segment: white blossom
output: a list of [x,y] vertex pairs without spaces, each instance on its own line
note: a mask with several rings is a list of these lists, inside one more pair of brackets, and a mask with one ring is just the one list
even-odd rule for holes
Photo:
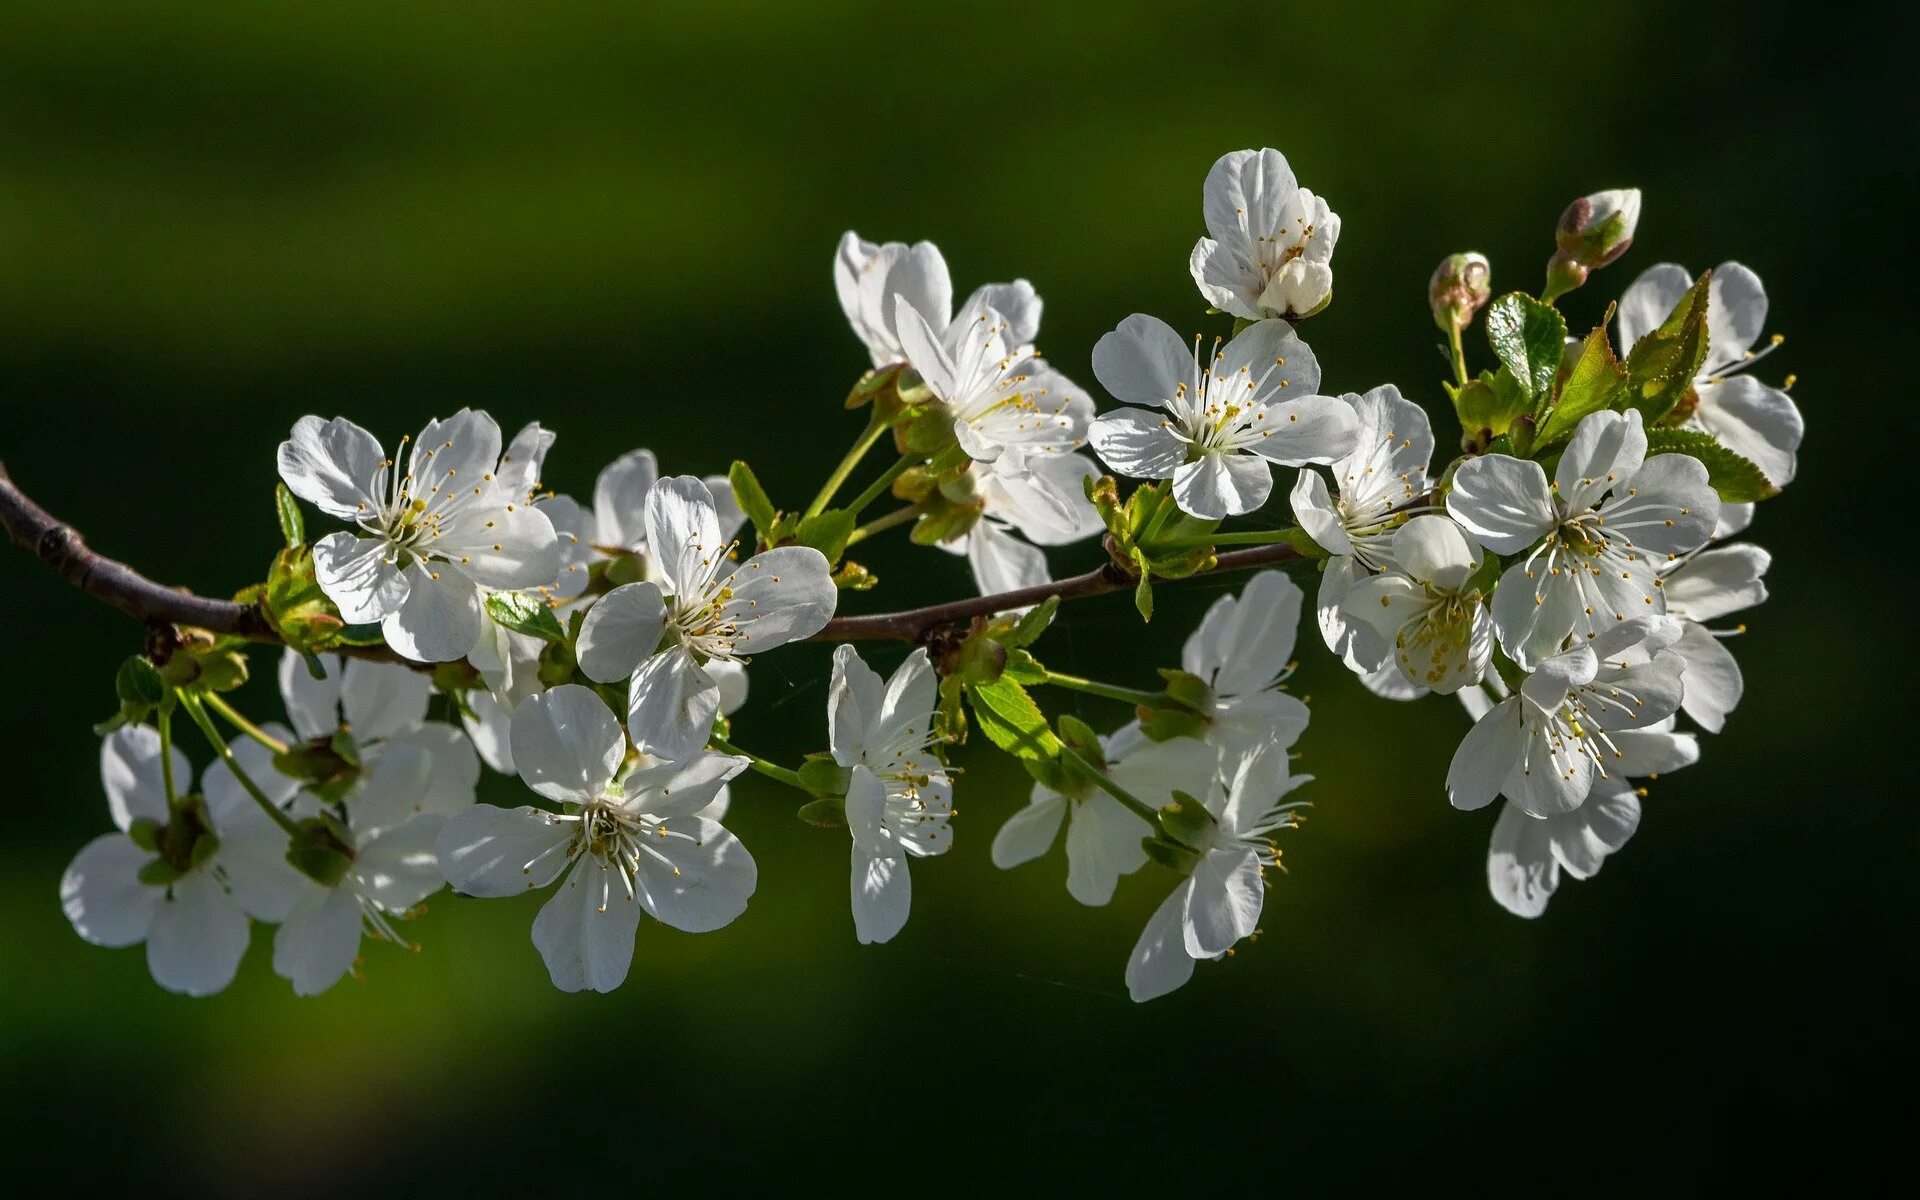
[[[393,923],[411,916],[419,905],[444,884],[435,841],[445,819],[438,814],[416,816],[398,825],[361,831],[351,821],[337,827],[347,834],[341,842],[353,857],[345,872],[331,887],[303,878],[302,896],[275,934],[273,964],[276,973],[290,981],[296,994],[307,996],[326,991],[350,970],[358,957],[363,934],[400,946],[418,949],[398,932]],[[407,770],[390,757],[374,770],[375,776]]]
[[1352,669],[1364,675],[1378,670],[1390,657],[1390,645],[1374,635],[1370,626],[1349,621],[1343,602],[1348,591],[1363,578],[1392,566],[1396,511],[1424,496],[1432,483],[1427,474],[1435,443],[1429,420],[1422,407],[1403,398],[1394,385],[1382,385],[1360,395],[1346,394],[1339,398],[1353,409],[1358,421],[1354,448],[1331,465],[1338,492],[1331,496],[1318,471],[1301,469],[1289,498],[1296,523],[1330,556],[1321,576],[1315,603],[1323,641]]
[[1298,826],[1300,802],[1287,802],[1283,797],[1313,777],[1291,775],[1284,749],[1261,745],[1235,763],[1224,788],[1216,785],[1201,800],[1210,819],[1191,850],[1198,856],[1191,869],[1150,918],[1130,956],[1125,977],[1131,998],[1141,1003],[1177,989],[1191,977],[1195,960],[1221,958],[1239,941],[1256,933],[1265,898],[1267,868],[1278,867],[1280,852],[1273,838],[1277,832]]
[[1454,755],[1445,784],[1452,805],[1465,810],[1480,809],[1502,794],[1534,818],[1561,815],[1580,807],[1597,780],[1617,777],[1625,753],[1613,734],[1648,727],[1672,715],[1680,705],[1685,660],[1670,648],[1680,635],[1679,621],[1666,617],[1635,617],[1538,664],[1515,694],[1503,699],[1476,722]]
[[682,763],[654,765],[620,775],[628,746],[615,716],[591,689],[569,683],[528,699],[512,718],[512,753],[520,776],[537,794],[562,806],[560,814],[530,806],[513,809],[476,805],[444,822],[437,843],[441,866],[455,890],[482,898],[516,895],[565,879],[535,918],[532,937],[558,989],[611,991],[628,976],[641,912],[687,933],[721,929],[743,913],[757,883],[757,867],[743,845],[719,823],[699,815],[723,785],[749,764],[744,757],[704,753]]
[[1272,149],[1234,151],[1223,156],[1210,168],[1203,190],[1204,219],[1210,236],[1197,241],[1190,258],[1191,273],[1202,294],[1212,306],[1246,320],[1280,317],[1300,318],[1316,314],[1331,299],[1332,277],[1330,262],[1340,231],[1340,220],[1322,199],[1299,185],[1283,154]]
[[1098,513],[1086,496],[1085,481],[1098,476],[1098,468],[1085,454],[1032,455],[1010,450],[991,463],[976,463],[955,487],[967,489],[982,507],[979,520],[961,536],[939,544],[945,549],[966,555],[980,594],[990,595],[1041,584],[1051,579],[1042,547],[1066,544],[1089,537],[1104,529]]
[[1361,580],[1344,595],[1346,615],[1369,628],[1387,649],[1385,659],[1412,688],[1449,694],[1480,680],[1490,663],[1493,642],[1492,619],[1478,589],[1469,583],[1481,566],[1481,557],[1458,526],[1444,515],[1418,515],[1401,528],[1393,540],[1394,566],[1389,572]]
[[413,445],[404,472],[368,432],[345,418],[302,417],[278,451],[279,471],[288,488],[329,515],[353,522],[360,532],[329,534],[312,545],[316,579],[349,624],[380,622],[386,642],[406,658],[432,662],[461,658],[471,650],[483,629],[482,589],[527,589],[552,582],[559,570],[559,546],[551,523],[500,475],[501,434],[487,414],[464,409],[449,418],[430,422]]
[[[1785,487],[1797,474],[1797,452],[1804,434],[1804,418],[1785,390],[1764,384],[1743,371],[1781,342],[1776,335],[1764,349],[1754,350],[1764,332],[1769,300],[1757,274],[1738,262],[1726,262],[1715,268],[1708,290],[1708,350],[1693,384],[1694,408],[1686,415],[1685,426],[1708,432],[1729,449],[1753,462],[1775,487]],[[1663,262],[1644,271],[1622,295],[1617,316],[1617,335],[1623,353],[1666,321],[1696,280],[1682,266]],[[1752,504],[1725,506],[1750,518]],[[1738,529],[1723,524],[1716,534],[1724,537]]]
[[1447,502],[1448,513],[1486,548],[1500,555],[1526,555],[1505,571],[1494,595],[1492,617],[1502,647],[1519,665],[1529,668],[1560,651],[1568,635],[1584,639],[1633,618],[1667,611],[1657,575],[1662,565],[1706,543],[1715,526],[1721,504],[1699,459],[1679,453],[1646,457],[1647,439],[1639,412],[1602,411],[1583,418],[1562,455],[1551,487],[1538,463],[1497,454],[1471,459],[1458,469]]
[[[1119,879],[1140,869],[1148,859],[1141,840],[1157,833],[1140,817],[1088,779],[1073,777],[1074,787],[1060,792],[1036,781],[1026,806],[1007,820],[992,842],[992,857],[997,868],[1008,869],[1044,855],[1066,822],[1067,891],[1079,903],[1097,907],[1109,902]],[[1208,794],[1216,772],[1216,751],[1203,740],[1181,737],[1158,742],[1147,739],[1137,722],[1130,722],[1115,733],[1101,738],[1105,774],[1124,790],[1149,804],[1166,803],[1175,790],[1199,797]]]
[[596,682],[611,683],[630,678],[627,724],[637,749],[674,762],[690,757],[704,746],[720,708],[720,683],[704,668],[712,661],[744,661],[748,654],[810,637],[829,622],[838,600],[826,558],[812,547],[776,547],[736,565],[721,535],[710,493],[699,479],[683,476],[660,480],[647,495],[644,523],[647,540],[660,566],[662,581],[622,585],[603,596],[589,611],[578,636],[579,669]]
[[[200,997],[222,991],[232,980],[249,941],[249,917],[270,922],[285,919],[300,893],[302,879],[285,860],[286,837],[246,792],[222,760],[207,771],[201,796],[191,795],[191,765],[178,747],[171,748],[171,773],[180,805],[169,811],[159,733],[145,725],[124,727],[107,736],[101,748],[101,773],[110,813],[119,832],[98,836],[81,850],[60,880],[61,904],[76,932],[93,944],[117,948],[145,942],[148,966],[156,982],[168,990]],[[258,744],[240,739],[230,747],[243,768],[277,804],[290,797],[293,789],[264,770],[268,756]]]
[[1294,669],[1292,658],[1304,596],[1300,589],[1281,571],[1263,571],[1253,576],[1239,595],[1224,595],[1215,600],[1183,647],[1182,668],[1211,688],[1206,740],[1216,748],[1223,773],[1256,746],[1269,744],[1282,750],[1292,746],[1308,725],[1309,713],[1303,701],[1279,689]]
[[384,829],[423,814],[446,815],[473,803],[481,767],[473,746],[461,729],[449,724],[426,720],[433,686],[426,674],[395,664],[346,659],[330,653],[317,655],[325,676],[314,680],[302,655],[288,649],[283,653],[278,672],[279,688],[294,731],[305,741],[329,739],[344,731],[351,737],[363,767],[374,771],[383,759],[407,748],[425,754],[428,768],[421,786],[411,792],[370,792],[357,785],[345,795],[345,803],[360,827]]
[[1135,313],[1098,341],[1092,363],[1099,382],[1126,407],[1098,416],[1088,433],[1095,450],[1111,469],[1136,478],[1172,479],[1175,498],[1183,512],[1209,520],[1252,512],[1265,503],[1272,489],[1271,464],[1332,463],[1353,450],[1359,427],[1352,407],[1335,398],[1316,394],[1320,370],[1310,350],[1283,320],[1254,323],[1204,360],[1200,335],[1188,346],[1171,327],[1154,317]]
[[1744,681],[1736,660],[1723,644],[1724,639],[1744,631],[1744,627],[1718,632],[1705,624],[1765,602],[1768,593],[1763,579],[1771,564],[1771,555],[1759,546],[1743,543],[1708,548],[1670,564],[1662,576],[1669,614],[1682,621],[1682,631],[1674,649],[1687,661],[1682,709],[1697,725],[1710,732],[1721,732],[1726,719],[1743,695]]
[[887,942],[899,932],[909,916],[912,892],[907,859],[942,854],[951,848],[952,789],[949,774],[932,750],[938,682],[925,649],[916,649],[886,681],[869,668],[850,644],[836,649],[828,701],[829,735],[834,762],[851,772],[844,805],[851,838],[851,901],[856,934],[861,943]]

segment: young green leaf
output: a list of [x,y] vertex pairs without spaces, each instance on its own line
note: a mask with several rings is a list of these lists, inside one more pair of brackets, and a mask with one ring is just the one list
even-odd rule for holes
[[1711,484],[1724,502],[1739,503],[1760,501],[1777,494],[1779,490],[1753,462],[1720,444],[1709,434],[1702,431],[1670,428],[1648,430],[1648,456],[1667,453],[1683,453],[1696,458],[1706,466]]
[[1459,388],[1448,387],[1463,432],[1477,442],[1482,433],[1489,439],[1507,433],[1514,421],[1531,409],[1531,398],[1505,366],[1495,372],[1483,371],[1478,378]]
[[1502,297],[1489,306],[1486,318],[1489,342],[1495,354],[1533,401],[1536,413],[1550,395],[1561,362],[1566,336],[1565,321],[1553,307],[1523,293],[1514,292]]
[[499,624],[509,629],[551,642],[565,642],[565,633],[550,606],[537,596],[518,592],[497,592],[486,597],[485,606],[490,616]]
[[1712,271],[1708,272],[1687,292],[1664,325],[1641,338],[1630,350],[1626,365],[1628,383],[1618,407],[1639,409],[1649,429],[1663,419],[1689,392],[1708,351],[1708,323],[1709,287]]
[[303,517],[295,499],[285,483],[276,484],[275,493],[277,516],[285,545],[289,550],[304,545],[304,524]]
[[999,638],[1004,645],[1017,648],[1029,646],[1037,640],[1050,625],[1059,607],[1059,596],[1050,596],[1045,600],[1022,615],[1009,632]]
[[1024,688],[1004,676],[992,683],[968,686],[966,690],[977,723],[995,745],[1018,758],[1037,761],[1056,758],[1061,747],[1043,714]]
[[843,556],[848,541],[857,523],[853,513],[843,509],[830,509],[814,516],[803,519],[796,530],[796,540],[798,544],[818,549],[832,563],[836,563]]
[[1606,332],[1607,321],[1603,319],[1582,344],[1571,371],[1536,438],[1535,449],[1548,447],[1570,438],[1581,419],[1590,414],[1610,408],[1626,384],[1628,377],[1610,345]]
[[776,519],[777,511],[748,464],[736,459],[729,468],[728,477],[736,501],[753,526],[762,544],[769,545]]

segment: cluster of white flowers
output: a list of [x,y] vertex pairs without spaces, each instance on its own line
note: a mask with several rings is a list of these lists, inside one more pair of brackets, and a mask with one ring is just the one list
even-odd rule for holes
[[[833,267],[841,307],[872,363],[848,404],[872,407],[866,432],[805,510],[776,508],[743,462],[725,476],[662,476],[651,451],[625,452],[598,475],[590,507],[541,483],[554,434],[535,423],[507,442],[487,413],[463,409],[393,451],[347,418],[302,417],[278,451],[286,548],[251,603],[287,645],[277,671],[287,724],[254,723],[222,698],[244,674],[237,643],[177,629],[178,649],[129,662],[101,767],[115,832],[86,845],[61,881],[63,907],[83,938],[107,946],[144,942],[156,982],[198,996],[232,981],[254,920],[277,924],[272,965],[303,996],[325,991],[359,963],[363,936],[404,945],[401,927],[442,886],[476,898],[552,887],[530,937],[557,988],[608,991],[628,977],[643,912],[681,932],[715,931],[743,915],[759,881],[755,859],[726,826],[730,782],[751,769],[804,795],[801,817],[849,836],[852,929],[862,944],[892,940],[909,921],[912,859],[944,855],[955,835],[949,747],[971,727],[1020,761],[1035,783],[992,840],[994,864],[1009,869],[1045,856],[1064,829],[1067,893],[1095,907],[1152,864],[1166,889],[1124,969],[1134,999],[1159,997],[1256,934],[1282,831],[1301,823],[1293,761],[1309,712],[1287,689],[1305,592],[1273,568],[1213,603],[1156,690],[1137,690],[1048,671],[1032,647],[1056,615],[1045,548],[1106,535],[1105,591],[1124,570],[1147,617],[1154,583],[1231,566],[1314,564],[1316,621],[1327,648],[1380,697],[1458,696],[1474,719],[1444,779],[1459,809],[1506,801],[1493,826],[1487,876],[1496,900],[1525,917],[1542,913],[1562,871],[1587,878],[1638,826],[1643,780],[1697,761],[1700,729],[1717,732],[1741,697],[1741,674],[1711,622],[1765,600],[1766,552],[1736,543],[1758,499],[1792,480],[1803,426],[1789,395],[1742,372],[1763,332],[1766,295],[1751,270],[1725,263],[1702,286],[1678,266],[1652,267],[1622,297],[1615,337],[1569,338],[1552,300],[1625,252],[1641,210],[1637,191],[1597,193],[1562,216],[1546,297],[1506,296],[1487,317],[1498,369],[1469,377],[1459,334],[1489,298],[1487,260],[1465,253],[1442,262],[1429,294],[1451,342],[1464,454],[1440,463],[1429,413],[1390,384],[1335,396],[1297,325],[1328,306],[1340,219],[1269,149],[1228,153],[1208,172],[1192,279],[1230,332],[1186,338],[1153,315],[1129,315],[1092,348],[1091,373],[1116,403],[1106,411],[1037,349],[1042,302],[1027,280],[980,286],[956,308],[947,262],[933,245],[841,240]],[[842,643],[832,659],[823,751],[788,769],[733,744],[755,655],[834,633],[841,591],[874,585],[846,549],[908,522],[915,541],[966,555],[984,601],[960,618],[887,627],[914,645],[887,677]],[[1042,712],[1028,687],[1071,688],[1131,704],[1134,718],[1105,733]],[[1273,500],[1275,467],[1291,467],[1291,527],[1219,528]],[[900,458],[855,501],[837,504],[840,486],[889,433]],[[483,764],[524,783],[533,800],[513,808],[475,802]],[[218,753],[199,784],[172,735],[183,711]],[[350,525],[307,544],[295,497]],[[1143,482],[1125,500],[1098,465]],[[862,510],[887,494],[906,505],[870,521]]]

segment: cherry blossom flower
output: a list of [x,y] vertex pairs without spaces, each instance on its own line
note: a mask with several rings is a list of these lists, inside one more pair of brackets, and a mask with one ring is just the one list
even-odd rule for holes
[[1683,621],[1681,635],[1674,648],[1687,662],[1682,710],[1705,731],[1718,733],[1744,693],[1744,681],[1737,663],[1722,641],[1745,627],[1719,633],[1705,624],[1759,604],[1768,598],[1764,577],[1771,564],[1771,554],[1757,545],[1742,543],[1708,548],[1670,564],[1662,576],[1669,614]]
[[[61,906],[78,934],[93,944],[116,948],[145,942],[148,966],[157,984],[170,991],[201,997],[222,991],[232,980],[249,941],[249,917],[270,922],[285,919],[301,893],[302,879],[285,860],[286,838],[221,761],[207,771],[201,796],[190,793],[191,765],[177,746],[171,749],[170,770],[178,801],[170,808],[158,732],[143,725],[124,727],[108,735],[101,748],[101,772],[109,810],[119,831],[95,838],[82,849],[61,878]],[[276,804],[292,797],[291,785],[271,783],[261,746],[241,739],[229,747]]]
[[1085,481],[1098,476],[1098,467],[1085,454],[1032,455],[1010,450],[991,463],[979,463],[962,476],[962,483],[982,505],[981,518],[963,535],[939,544],[948,551],[966,554],[980,594],[987,595],[1038,585],[1051,579],[1042,547],[1066,544],[1101,533],[1103,526],[1097,511],[1086,497]]
[[349,624],[380,622],[386,642],[405,657],[430,663],[464,657],[484,628],[481,588],[522,589],[550,583],[559,571],[559,547],[551,522],[498,474],[502,436],[487,414],[464,408],[452,417],[428,423],[413,446],[404,472],[368,432],[345,418],[302,417],[278,452],[280,474],[291,490],[329,515],[353,522],[360,532],[328,534],[312,546],[316,579]]
[[1300,802],[1283,799],[1312,776],[1291,776],[1284,749],[1261,745],[1242,757],[1233,767],[1227,787],[1213,786],[1200,800],[1208,817],[1191,847],[1194,860],[1189,872],[1149,919],[1130,956],[1125,976],[1131,998],[1141,1003],[1177,989],[1191,977],[1195,960],[1221,958],[1239,941],[1255,934],[1264,902],[1267,868],[1278,867],[1280,852],[1272,837],[1280,831],[1297,827]]
[[1285,321],[1258,321],[1203,360],[1199,335],[1189,347],[1170,326],[1154,317],[1135,313],[1098,341],[1092,363],[1099,382],[1126,407],[1098,416],[1088,433],[1095,450],[1111,469],[1136,478],[1172,480],[1175,499],[1184,512],[1206,520],[1252,512],[1266,502],[1272,488],[1271,465],[1332,464],[1353,450],[1359,428],[1353,408],[1339,399],[1315,394],[1320,370],[1311,352]]
[[638,749],[673,762],[688,758],[704,746],[720,708],[720,683],[704,668],[713,661],[743,661],[748,654],[808,638],[832,619],[838,596],[826,558],[812,547],[776,547],[736,565],[722,539],[711,495],[701,480],[685,476],[663,479],[651,489],[646,500],[645,533],[662,570],[662,581],[621,585],[605,595],[589,610],[578,636],[579,667],[590,679],[607,684],[630,678],[628,728]]
[[1640,413],[1602,411],[1583,418],[1562,455],[1551,487],[1538,463],[1496,454],[1471,459],[1456,471],[1447,512],[1486,548],[1500,555],[1526,555],[1505,571],[1494,595],[1492,617],[1502,647],[1520,666],[1531,667],[1558,653],[1569,635],[1589,640],[1603,630],[1636,617],[1666,612],[1658,576],[1661,565],[1703,545],[1713,532],[1721,506],[1700,460],[1680,453],[1646,457],[1647,440]]
[[1372,634],[1370,625],[1350,621],[1342,601],[1356,582],[1391,566],[1396,512],[1422,497],[1431,485],[1427,472],[1435,445],[1430,422],[1421,406],[1404,399],[1394,385],[1382,385],[1360,395],[1348,394],[1339,398],[1353,409],[1358,421],[1354,448],[1331,465],[1339,493],[1331,496],[1319,472],[1303,468],[1296,478],[1290,501],[1295,521],[1330,557],[1322,573],[1316,600],[1318,621],[1325,644],[1354,670],[1365,676],[1390,659],[1390,645]]
[[[1027,806],[1008,819],[993,841],[992,858],[997,867],[1008,869],[1042,856],[1057,838],[1062,822],[1066,822],[1067,891],[1080,903],[1098,907],[1109,902],[1119,879],[1140,869],[1148,859],[1141,841],[1156,834],[1146,822],[1089,780],[1075,780],[1081,785],[1063,792],[1035,782]],[[1131,722],[1102,740],[1104,773],[1123,789],[1148,803],[1165,802],[1176,789],[1197,796],[1206,794],[1215,775],[1217,752],[1202,740],[1181,737],[1158,742],[1147,739],[1137,722]]]
[[1469,583],[1481,566],[1481,556],[1454,522],[1441,514],[1416,516],[1399,530],[1393,541],[1395,569],[1360,581],[1345,594],[1346,615],[1367,626],[1388,647],[1387,660],[1413,688],[1449,694],[1480,680],[1490,663],[1493,642],[1492,621],[1478,589]]
[[861,944],[889,941],[905,925],[912,904],[908,858],[939,855],[951,848],[952,786],[945,766],[932,751],[937,680],[925,649],[916,649],[886,681],[869,668],[850,644],[836,649],[828,701],[829,737],[834,761],[851,772],[845,803],[848,827],[852,837],[851,900],[856,933]]
[[1281,749],[1290,748],[1306,728],[1310,717],[1305,703],[1279,689],[1293,671],[1292,658],[1304,595],[1284,573],[1266,570],[1253,576],[1238,595],[1225,595],[1216,599],[1182,649],[1182,669],[1205,683],[1212,691],[1206,740],[1218,750],[1222,772],[1257,745],[1270,744]]
[[[273,964],[275,973],[289,980],[298,996],[317,995],[329,989],[354,966],[363,934],[401,946],[412,945],[395,929],[394,921],[411,916],[420,904],[445,883],[435,844],[445,818],[437,814],[416,816],[396,826],[360,830],[351,819],[336,826],[339,844],[352,858],[342,875],[330,886],[303,878],[302,895],[275,934]],[[403,774],[419,762],[402,765],[391,757],[374,770],[374,776]]]
[[1197,241],[1189,263],[1194,281],[1210,304],[1241,319],[1302,318],[1318,312],[1330,301],[1332,290],[1331,258],[1340,232],[1340,220],[1323,200],[1299,185],[1283,154],[1272,149],[1234,151],[1219,158],[1208,172],[1203,191],[1205,222],[1210,235]]
[[[904,299],[921,321],[942,338],[955,325],[949,269],[938,248],[929,242],[874,244],[848,230],[837,247],[834,268],[835,285],[842,308],[856,335],[868,347],[874,368],[881,368],[909,361],[897,328],[898,298]],[[975,291],[961,308],[964,315],[992,310],[1006,322],[1005,339],[1012,348],[1029,351],[1037,337],[1043,304],[1030,283],[1025,280],[985,285]]]
[[1685,660],[1670,648],[1680,635],[1679,621],[1666,617],[1639,617],[1625,621],[1539,664],[1516,693],[1500,701],[1478,720],[1455,753],[1445,782],[1451,804],[1466,811],[1483,807],[1502,794],[1532,817],[1549,817],[1569,813],[1580,806],[1597,780],[1616,777],[1625,752],[1612,734],[1648,727],[1672,715],[1680,705]]
[[[1792,483],[1797,471],[1797,452],[1804,434],[1804,420],[1785,390],[1764,384],[1743,371],[1779,345],[1779,337],[1757,352],[1753,349],[1764,332],[1769,300],[1757,274],[1738,262],[1726,262],[1715,268],[1708,290],[1708,351],[1694,383],[1695,405],[1686,417],[1686,426],[1708,432],[1729,449],[1753,462],[1776,488]],[[1623,352],[1664,323],[1696,280],[1680,265],[1665,263],[1648,268],[1629,286],[1620,301],[1616,329]],[[1743,511],[1750,514],[1752,505],[1741,505]]]
[[757,883],[757,867],[744,846],[720,824],[698,814],[750,760],[707,752],[677,764],[660,764],[621,774],[627,746],[617,718],[591,689],[568,683],[525,701],[512,716],[512,753],[520,776],[537,794],[563,807],[560,813],[534,807],[474,806],[445,821],[437,841],[441,866],[455,890],[481,898],[516,895],[563,880],[534,921],[532,938],[558,989],[609,991],[623,983],[629,971],[641,912],[686,933],[721,929],[743,913]]

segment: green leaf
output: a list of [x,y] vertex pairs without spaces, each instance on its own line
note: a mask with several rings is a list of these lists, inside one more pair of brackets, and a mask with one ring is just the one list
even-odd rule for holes
[[1038,761],[1058,757],[1060,745],[1043,714],[1026,690],[1004,676],[992,683],[968,686],[966,690],[977,723],[995,745],[1018,758]]
[[1489,342],[1495,354],[1537,406],[1550,394],[1561,363],[1566,336],[1565,321],[1553,307],[1523,293],[1515,292],[1502,297],[1489,306],[1486,318]]
[[1447,387],[1463,431],[1475,443],[1483,430],[1488,438],[1505,434],[1521,415],[1530,411],[1531,398],[1504,365],[1497,372],[1483,371],[1478,378],[1459,388]]
[[304,523],[302,514],[292,494],[285,484],[276,484],[275,495],[278,522],[287,548],[294,549],[304,544]]
[[1629,379],[1611,347],[1606,334],[1607,318],[1591,332],[1582,344],[1575,362],[1536,439],[1535,450],[1556,444],[1571,437],[1580,420],[1590,414],[1610,408]]
[[1630,350],[1626,365],[1628,380],[1620,409],[1633,408],[1641,412],[1647,427],[1652,428],[1687,396],[1706,356],[1709,338],[1707,322],[1711,271],[1707,271],[1684,296],[1664,325],[1641,338]]
[[819,797],[845,797],[851,778],[850,769],[839,765],[829,754],[809,755],[796,772],[802,785],[807,791]]
[[1679,429],[1652,429],[1647,432],[1649,457],[1660,454],[1681,453],[1695,457],[1706,466],[1710,483],[1724,502],[1735,503],[1753,502],[1768,499],[1780,491],[1753,462],[1718,443],[1711,435],[1702,431]]
[[777,511],[748,464],[737,459],[730,466],[728,477],[736,501],[753,526],[762,544],[769,545],[777,515]]
[[544,600],[533,594],[517,592],[497,592],[488,596],[485,602],[486,609],[495,622],[511,630],[540,638],[549,642],[564,642],[565,634],[551,608]]
[[1046,670],[1031,653],[1023,649],[1008,649],[1003,676],[1021,684],[1036,684],[1045,682],[1048,674]]
[[159,672],[149,660],[141,656],[132,656],[125,660],[118,669],[115,680],[116,694],[124,706],[139,708],[141,710],[133,719],[144,716],[146,710],[161,704],[166,694],[166,685]]
[[1049,596],[1046,600],[1023,614],[1010,630],[999,639],[1005,646],[1017,648],[1029,646],[1035,642],[1050,625],[1059,607],[1059,596]]
[[1153,611],[1153,596],[1151,586],[1151,570],[1143,552],[1136,546],[1132,553],[1138,575],[1138,579],[1134,593],[1134,603],[1144,622],[1150,622]]
[[855,516],[850,510],[830,509],[814,516],[803,519],[796,530],[796,540],[798,544],[818,549],[833,564],[843,556],[848,541],[857,524]]
[[1105,750],[1095,732],[1082,721],[1070,714],[1062,714],[1058,719],[1057,724],[1061,740],[1094,766],[1104,771],[1106,764]]

